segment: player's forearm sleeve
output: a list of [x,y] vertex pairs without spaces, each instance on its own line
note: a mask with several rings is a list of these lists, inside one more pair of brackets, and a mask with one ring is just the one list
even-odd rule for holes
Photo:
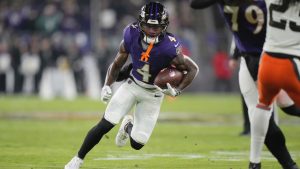
[[219,0],[191,0],[190,3],[190,7],[194,9],[202,9],[210,6],[218,1]]

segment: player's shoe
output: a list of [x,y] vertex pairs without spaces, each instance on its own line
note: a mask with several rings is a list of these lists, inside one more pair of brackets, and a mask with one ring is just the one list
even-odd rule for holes
[[125,146],[125,145],[127,142],[129,138],[129,134],[125,131],[125,129],[128,125],[129,124],[133,122],[133,117],[130,115],[126,115],[123,120],[121,124],[118,132],[115,139],[115,142],[117,146],[121,147]]
[[250,169],[261,169],[261,163],[251,163],[250,161],[249,168]]
[[76,156],[75,156],[65,165],[64,169],[80,169],[80,167],[83,163],[83,160]]

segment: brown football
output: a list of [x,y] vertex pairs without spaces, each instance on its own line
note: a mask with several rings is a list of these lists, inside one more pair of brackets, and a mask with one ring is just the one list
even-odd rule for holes
[[169,84],[173,87],[177,87],[179,85],[183,78],[183,73],[175,68],[170,67],[162,70],[160,72],[156,77],[154,81],[154,84],[164,89],[167,88],[167,83],[171,83]]

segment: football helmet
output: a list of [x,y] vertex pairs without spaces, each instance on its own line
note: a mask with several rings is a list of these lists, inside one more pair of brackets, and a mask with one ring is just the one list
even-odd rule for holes
[[[165,34],[166,30],[168,26],[169,22],[168,14],[165,8],[161,3],[157,2],[149,2],[141,8],[138,20],[139,28],[141,29],[143,42],[144,41],[149,44],[151,42],[158,43]],[[148,29],[154,29],[156,33],[149,33]]]

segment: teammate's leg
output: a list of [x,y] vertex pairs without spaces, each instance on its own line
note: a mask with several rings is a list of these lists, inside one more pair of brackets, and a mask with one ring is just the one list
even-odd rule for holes
[[246,61],[242,56],[240,64],[239,77],[239,84],[241,92],[248,108],[248,113],[249,119],[251,119],[252,113],[255,107],[256,107],[258,95],[256,84],[251,75],[248,69],[246,62]]

